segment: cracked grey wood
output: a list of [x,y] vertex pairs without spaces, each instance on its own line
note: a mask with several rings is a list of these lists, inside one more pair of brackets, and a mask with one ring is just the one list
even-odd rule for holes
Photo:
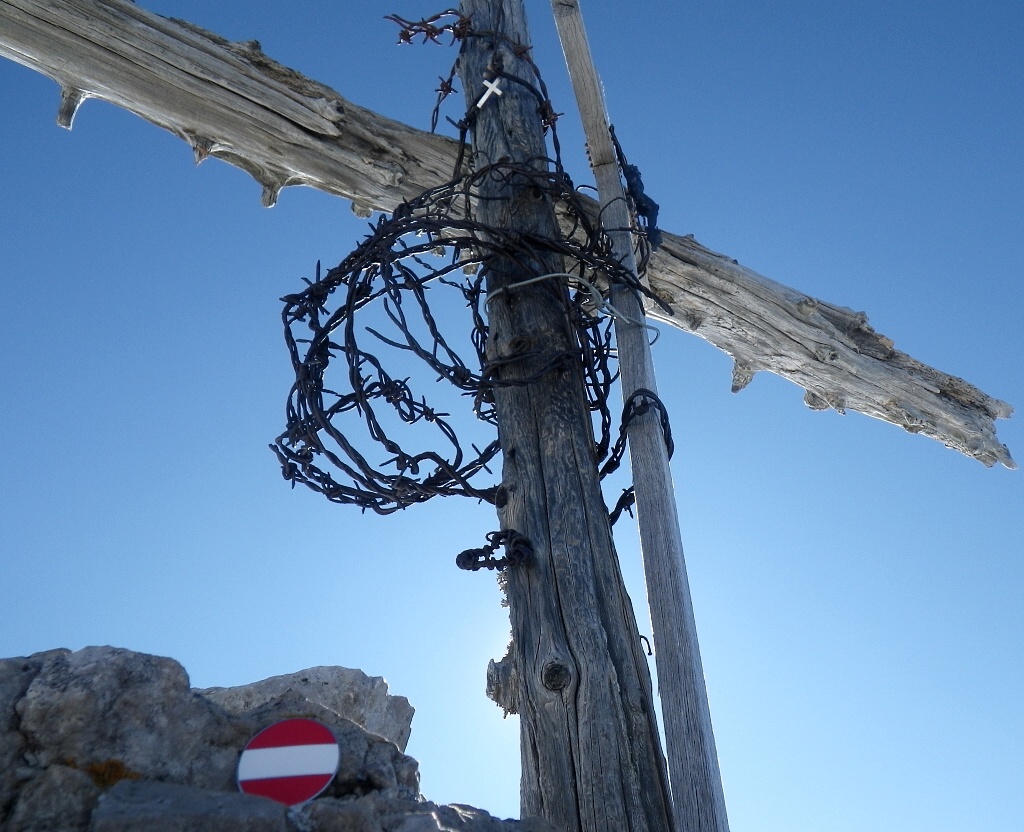
[[[504,708],[514,707],[520,715],[521,816],[540,816],[567,832],[673,832],[668,779],[661,751],[649,672],[631,604],[623,582],[598,475],[593,430],[580,366],[540,373],[555,356],[573,352],[575,340],[568,314],[567,286],[546,280],[506,290],[532,276],[564,271],[560,256],[536,251],[528,268],[521,257],[496,258],[485,267],[490,321],[486,353],[493,360],[527,351],[520,360],[500,362],[500,379],[537,378],[529,384],[494,387],[495,407],[502,450],[502,480],[496,504],[502,529],[513,529],[532,541],[532,561],[503,571],[513,637],[506,660],[489,668],[488,685]],[[522,0],[462,0],[461,9],[478,30],[501,35],[466,39],[458,61],[467,107],[481,100],[490,67],[499,66],[511,77],[530,78],[530,66],[510,45],[530,43]],[[505,82],[503,95],[478,109],[473,123],[474,149],[482,159],[504,159],[546,174],[544,135],[535,99],[522,86]],[[477,219],[485,226],[546,238],[557,234],[557,219],[550,200],[539,199],[531,178],[488,176],[481,183]]]
[[[212,155],[246,170],[263,185],[263,203],[271,206],[285,185],[306,185],[350,199],[356,212],[385,211],[450,177],[456,152],[455,141],[417,130],[349,102],[333,90],[269,59],[254,42],[234,43],[185,22],[162,18],[124,0],[0,0],[0,54],[48,75],[62,86],[59,123],[70,128],[78,106],[89,97],[101,98],[129,110],[190,142],[199,162]],[[663,247],[653,256],[647,278],[656,292],[674,307],[671,315],[649,307],[648,316],[702,337],[734,358],[733,389],[742,389],[759,370],[777,374],[805,388],[805,402],[814,409],[855,410],[934,439],[989,466],[1017,467],[997,437],[994,420],[1011,416],[1012,408],[963,380],[930,367],[901,352],[868,325],[866,315],[804,295],[705,248],[690,237],[666,234]]]
[[[686,568],[669,457],[659,415],[654,410],[629,422],[627,432],[646,585],[651,614],[656,664],[676,832],[729,832],[727,812]],[[595,176],[603,220],[609,229],[614,254],[635,276],[637,269],[629,212],[612,141],[602,88],[591,53],[578,0],[552,0],[553,13],[584,127],[590,162]],[[620,286],[611,288],[611,303],[620,314],[615,321],[616,344],[623,398],[628,402],[637,390],[658,391],[653,361],[640,303],[636,294]]]

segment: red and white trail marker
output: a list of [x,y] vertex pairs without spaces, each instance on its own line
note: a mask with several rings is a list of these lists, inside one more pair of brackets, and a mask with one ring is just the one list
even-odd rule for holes
[[289,806],[297,805],[312,799],[321,793],[332,780],[337,770],[340,754],[336,738],[328,727],[312,719],[289,719],[274,724],[256,734],[247,745],[239,760],[238,773],[239,788],[244,793],[266,797]]

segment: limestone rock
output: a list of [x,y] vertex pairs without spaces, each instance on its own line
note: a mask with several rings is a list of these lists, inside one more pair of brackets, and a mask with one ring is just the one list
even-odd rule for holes
[[19,792],[8,822],[3,828],[9,832],[49,832],[54,829],[66,832],[86,832],[92,812],[102,792],[88,775],[80,770],[60,765],[53,765],[31,778]]
[[20,721],[14,706],[21,699],[42,666],[44,660],[38,657],[22,658],[0,660],[0,820],[7,816],[13,804],[21,782],[28,773],[24,768],[23,755],[27,745],[26,740],[20,730]]
[[376,793],[353,801],[324,798],[315,800],[295,811],[292,817],[299,829],[317,832],[559,832],[556,828],[543,820],[535,818],[521,820],[500,820],[479,809],[456,804],[445,806],[426,801],[412,801],[392,798]]
[[91,832],[289,832],[286,807],[267,799],[235,792],[218,792],[170,783],[137,781],[121,781],[103,796],[92,818]]
[[210,688],[196,691],[233,714],[243,714],[258,708],[288,692],[293,692],[316,704],[324,707],[370,732],[391,741],[404,753],[410,734],[414,709],[405,697],[389,695],[387,682],[382,677],[371,677],[359,670],[320,666],[296,673],[272,677],[249,685],[227,688]]
[[339,746],[339,766],[335,778],[324,794],[339,797],[350,797],[363,795],[373,791],[382,791],[393,797],[415,799],[419,798],[419,777],[418,762],[403,753],[392,743],[365,730],[351,721],[340,717],[334,712],[311,702],[293,690],[288,692],[254,710],[246,712],[239,718],[247,720],[252,727],[251,734],[277,721],[292,718],[314,718],[327,725],[332,729]]
[[[385,735],[407,741],[412,710],[405,698],[388,696],[383,681],[352,670],[321,668],[236,689],[217,689],[210,695],[191,689],[184,669],[175,661],[110,647],[90,647],[79,651],[55,650],[24,658],[0,660],[0,830],[7,832],[421,832],[552,832],[544,821],[501,821],[471,806],[438,806],[420,798],[418,764]],[[331,728],[339,744],[340,762],[336,776],[322,796],[292,810],[266,799],[239,793],[235,779],[238,759],[250,737],[274,722],[291,717],[316,718]],[[344,708],[378,730],[372,731],[338,714]],[[354,692],[348,696],[340,686],[353,679]]]
[[169,781],[215,789],[233,789],[239,751],[252,733],[249,723],[232,717],[191,691],[185,670],[173,660],[110,647],[88,647],[78,651],[49,654],[16,707],[21,732],[29,744],[23,758],[31,766],[43,768],[57,763],[92,771],[123,771],[123,775]]

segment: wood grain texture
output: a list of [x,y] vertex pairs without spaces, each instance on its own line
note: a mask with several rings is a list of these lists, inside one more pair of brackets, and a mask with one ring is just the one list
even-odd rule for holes
[[40,71],[57,81],[64,91],[59,123],[70,128],[76,106],[89,97],[101,98],[129,110],[191,143],[198,162],[213,155],[247,171],[264,186],[264,204],[273,204],[280,189],[288,185],[307,185],[351,199],[362,210],[391,210],[397,203],[450,178],[455,150],[453,141],[415,130],[350,103],[334,91],[274,62],[263,54],[256,42],[234,43],[183,22],[165,19],[124,0],[4,0],[0,5],[0,54]]
[[775,373],[805,388],[805,404],[817,410],[857,411],[940,441],[948,447],[991,466],[999,462],[1008,468],[1017,468],[1007,448],[997,438],[994,420],[1012,415],[1011,405],[990,396],[964,380],[928,366],[896,349],[892,340],[872,330],[865,313],[830,304],[794,290],[742,266],[727,256],[713,252],[688,237],[665,234],[662,247],[655,253],[650,274],[652,287],[674,308],[671,316],[650,305],[647,314],[703,337],[734,358],[733,390],[741,390],[759,370]]
[[[632,609],[622,581],[600,485],[581,368],[572,361],[526,385],[495,388],[496,410],[503,454],[501,524],[528,537],[535,551],[530,565],[507,568],[505,576],[513,638],[503,669],[492,667],[491,682],[518,685],[513,696],[500,692],[503,707],[513,702],[520,716],[522,772],[521,815],[541,816],[567,832],[606,830],[666,832],[672,828],[667,774],[662,760],[649,673]],[[529,356],[500,366],[501,379],[531,378],[556,355],[577,353],[569,319],[567,289],[561,281],[543,281],[509,291],[505,288],[534,275],[563,271],[562,262],[537,253],[537,263],[502,257],[484,265],[491,308],[488,356],[493,360],[514,354],[513,343],[528,344]],[[468,107],[474,107],[497,66],[507,75],[530,81],[533,70],[511,47],[529,43],[522,0],[463,0],[462,10],[479,34],[465,40],[458,64]],[[536,98],[506,78],[501,98],[493,97],[474,116],[474,150],[477,166],[498,158],[546,171],[546,151]],[[530,178],[487,177],[476,214],[485,226],[550,237],[558,233],[552,203],[537,192]]]
[[[164,19],[124,0],[0,0],[0,54],[46,74],[62,86],[59,123],[70,128],[77,106],[88,97],[101,98],[129,110],[190,142],[198,162],[212,155],[246,170],[264,185],[263,204],[272,205],[282,187],[302,184],[350,199],[357,212],[386,211],[451,177],[456,151],[455,141],[417,130],[351,103],[337,92],[271,60],[253,43],[234,43],[186,23]],[[773,372],[805,388],[807,405],[817,409],[856,410],[934,439],[985,464],[1017,467],[996,436],[994,419],[1010,417],[1013,408],[962,380],[927,366],[894,348],[893,342],[871,329],[865,315],[810,297],[760,275],[686,237],[666,234],[664,244],[652,259],[648,275],[651,286],[674,307],[671,315],[649,308],[650,316],[702,337],[734,358],[733,388],[741,389],[757,371]]]
[[[728,832],[729,826],[677,514],[675,495],[665,440],[658,412],[653,410],[629,422],[627,428],[646,585],[649,599],[676,832]],[[552,0],[553,12],[582,119],[604,219],[618,259],[636,275],[637,271],[629,211],[611,138],[605,102],[577,0]],[[612,292],[612,304],[621,315],[615,322],[617,352],[623,397],[627,402],[637,390],[658,391],[640,300],[634,293],[617,286]]]

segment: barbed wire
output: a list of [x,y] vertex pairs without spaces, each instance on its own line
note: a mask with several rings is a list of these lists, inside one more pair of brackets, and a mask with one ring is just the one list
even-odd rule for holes
[[[551,136],[555,156],[522,164],[464,159],[474,106],[457,123],[462,147],[452,180],[400,205],[390,217],[382,215],[354,251],[324,274],[319,264],[303,291],[283,297],[282,323],[295,378],[287,401],[285,429],[271,445],[288,480],[319,492],[331,500],[386,514],[438,496],[460,495],[495,503],[497,485],[481,481],[501,449],[496,438],[478,447],[461,438],[451,414],[428,402],[423,382],[445,381],[469,402],[469,409],[481,422],[495,426],[494,391],[502,386],[524,386],[568,365],[582,366],[587,406],[595,420],[595,457],[605,474],[617,467],[625,448],[622,431],[613,444],[610,390],[617,377],[611,317],[603,296],[615,284],[666,305],[615,257],[608,233],[562,167],[555,131],[555,114],[539,72],[523,46],[513,45],[516,54],[527,59],[534,77],[521,80],[498,66],[494,73],[531,91]],[[488,356],[487,275],[497,266],[515,262],[526,278],[501,289],[502,294],[536,282],[546,286],[554,303],[563,305],[574,339],[563,353],[536,355],[526,339],[511,339],[503,357]],[[514,186],[549,200],[559,214],[562,232],[553,237],[487,226],[476,218],[476,206],[497,188]],[[435,42],[447,32],[454,41],[490,33],[473,32],[467,20],[452,9],[417,23],[391,16],[402,27],[401,42],[418,37]],[[512,539],[503,532],[463,559],[477,568],[517,562],[516,556],[496,560],[492,553]],[[456,337],[446,334],[448,307],[442,313],[441,296],[455,292],[468,312],[469,322]],[[535,369],[527,378],[508,378],[503,367],[530,359]],[[451,90],[454,73],[442,81],[438,105]],[[411,368],[410,357],[429,371],[423,379]],[[557,273],[540,265],[553,259],[563,264]],[[646,244],[641,240],[641,264],[646,263]],[[377,309],[368,323],[369,307]]]
[[[503,569],[508,566],[520,566],[529,564],[533,556],[533,547],[528,539],[511,528],[492,532],[486,534],[487,544],[482,547],[464,550],[456,557],[456,563],[459,568],[469,571],[478,571],[483,568],[492,569]],[[501,558],[493,557],[500,546],[506,546],[506,555]]]

